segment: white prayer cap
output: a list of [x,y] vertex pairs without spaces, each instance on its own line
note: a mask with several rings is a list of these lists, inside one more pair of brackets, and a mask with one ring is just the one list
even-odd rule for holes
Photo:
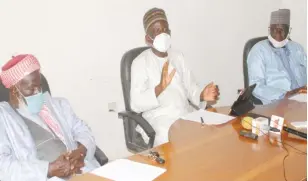
[[290,25],[290,10],[288,9],[280,9],[277,11],[275,11],[271,13],[270,24],[281,24]]

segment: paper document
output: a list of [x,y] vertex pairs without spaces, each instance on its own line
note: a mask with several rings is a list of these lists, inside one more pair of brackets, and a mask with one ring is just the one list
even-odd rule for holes
[[125,159],[118,159],[103,166],[93,171],[92,170],[92,174],[116,181],[151,181],[153,180],[162,174],[166,171],[166,169],[149,165],[136,162]]
[[299,102],[307,102],[307,94],[298,94],[289,98],[291,100],[295,100]]
[[230,116],[218,113],[206,111],[207,110],[203,110],[199,109],[201,110],[195,111],[193,112],[186,115],[187,116],[182,117],[182,119],[193,121],[201,123],[201,116],[205,124],[210,125],[217,125],[225,123],[234,119],[235,117]]
[[307,128],[307,121],[303,121],[299,122],[291,122],[290,124],[296,128],[300,129],[301,128]]

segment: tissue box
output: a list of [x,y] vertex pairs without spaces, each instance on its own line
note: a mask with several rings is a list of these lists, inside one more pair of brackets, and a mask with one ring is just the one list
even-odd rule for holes
[[269,129],[269,121],[268,119],[263,117],[258,117],[260,118],[257,118],[253,120],[252,121],[252,133],[257,134],[259,136],[261,136],[268,133]]

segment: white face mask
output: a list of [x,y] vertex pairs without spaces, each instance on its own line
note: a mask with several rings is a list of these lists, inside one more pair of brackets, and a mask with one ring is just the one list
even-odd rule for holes
[[153,48],[154,48],[158,51],[163,53],[167,52],[171,45],[171,36],[169,34],[165,33],[160,33],[162,34],[157,35],[154,40],[152,38],[153,42]]
[[288,39],[288,35],[287,38],[282,41],[280,41],[280,42],[276,40],[269,34],[268,37],[269,40],[275,48],[281,48],[285,46],[288,42],[289,40]]

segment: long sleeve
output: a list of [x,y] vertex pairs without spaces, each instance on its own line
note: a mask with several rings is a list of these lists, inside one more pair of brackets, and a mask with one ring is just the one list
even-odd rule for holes
[[22,181],[46,181],[47,179],[48,168],[49,164],[48,162],[35,159],[24,160],[20,160],[16,158],[10,145],[11,144],[9,140],[8,135],[5,129],[4,125],[1,120],[0,127],[0,180],[3,181]]
[[302,65],[306,68],[307,68],[307,54],[305,52],[304,48],[301,46],[300,45],[301,58],[302,56],[301,61]]
[[150,110],[157,108],[159,105],[155,92],[155,86],[151,87],[148,84],[148,74],[147,76],[145,61],[142,61],[142,59],[137,59],[139,60],[134,60],[134,61],[131,68],[131,90],[130,92],[131,102],[130,102],[132,110],[138,113],[144,112]]
[[189,101],[196,106],[199,106],[199,108],[204,109],[206,106],[206,101],[201,101],[200,98],[201,93],[203,89],[201,89],[199,85],[197,83],[191,71],[185,63],[184,57],[181,53],[178,60],[181,62],[182,73],[183,83],[186,89]]
[[273,101],[278,100],[284,97],[286,90],[281,89],[267,85],[266,83],[265,66],[263,62],[264,61],[264,57],[262,56],[262,52],[255,47],[251,50],[251,51],[248,56],[247,62],[248,66],[249,84],[250,85],[257,84],[256,87],[253,92],[254,96],[261,100],[263,104],[267,104],[272,102]]
[[299,54],[300,59],[299,57],[300,65],[300,70],[297,71],[301,72],[301,78],[300,83],[301,83],[300,87],[301,86],[307,85],[307,55],[304,49],[301,45],[299,45],[299,49],[300,55]]
[[69,103],[66,99],[61,99],[61,103],[60,104],[62,109],[66,116],[67,121],[69,121],[74,140],[84,145],[87,149],[87,154],[85,159],[88,160],[92,160],[94,157],[96,146],[95,141],[90,129],[84,121],[83,121],[77,117],[77,116],[72,109]]

